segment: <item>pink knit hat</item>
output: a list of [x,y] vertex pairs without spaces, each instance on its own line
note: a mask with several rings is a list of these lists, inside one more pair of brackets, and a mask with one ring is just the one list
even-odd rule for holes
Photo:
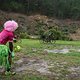
[[13,20],[8,20],[10,21],[6,21],[4,24],[4,29],[8,31],[12,31],[12,32],[16,30],[18,27],[18,23]]

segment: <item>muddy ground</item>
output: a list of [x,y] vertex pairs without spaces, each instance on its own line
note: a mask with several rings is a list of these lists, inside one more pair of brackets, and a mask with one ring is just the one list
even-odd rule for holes
[[17,74],[21,74],[19,73],[24,74],[25,74],[32,71],[32,72],[36,73],[35,72],[40,74],[41,75],[47,76],[51,76],[51,79],[49,80],[54,80],[53,78],[55,78],[55,80],[60,80],[64,79],[62,80],[80,80],[80,66],[65,66],[69,64],[68,63],[64,61],[65,62],[60,62],[54,61],[54,62],[47,60],[35,58],[30,58],[26,56],[24,57],[23,57],[20,59],[15,61],[13,67],[13,72],[14,70]]

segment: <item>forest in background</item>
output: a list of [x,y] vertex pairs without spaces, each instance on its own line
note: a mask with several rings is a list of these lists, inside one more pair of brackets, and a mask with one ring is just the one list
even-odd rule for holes
[[[42,35],[39,33],[44,32],[42,33],[48,36],[52,33],[53,35],[55,32],[55,35],[56,39],[69,40],[80,40],[80,18],[79,20],[80,16],[80,0],[0,0],[0,27],[1,25],[0,30],[1,31],[3,27],[2,27],[4,22],[10,19],[12,19],[18,22],[19,23],[19,27],[16,33],[20,34],[21,38],[26,38],[30,37],[27,35]],[[53,29],[57,30],[56,31],[56,32],[53,30],[52,32],[52,28]],[[49,31],[50,29],[51,31]]]
[[0,9],[5,11],[14,12],[22,13],[30,15],[31,14],[35,13],[39,13],[49,16],[57,18],[62,18],[63,19],[68,18],[78,20],[80,19],[80,0],[0,0]]

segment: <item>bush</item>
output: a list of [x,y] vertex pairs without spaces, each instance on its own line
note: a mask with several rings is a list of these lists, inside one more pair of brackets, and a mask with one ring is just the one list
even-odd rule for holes
[[19,35],[20,38],[25,39],[27,38],[28,39],[31,37],[25,32],[23,33],[22,31]]
[[70,40],[69,37],[62,32],[58,29],[56,28],[52,28],[54,29],[50,29],[46,31],[42,32],[42,34],[40,34],[40,39],[46,42],[52,42],[54,40]]

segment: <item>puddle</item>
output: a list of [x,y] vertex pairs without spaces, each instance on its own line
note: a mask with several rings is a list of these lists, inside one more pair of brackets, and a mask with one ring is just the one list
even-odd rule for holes
[[51,50],[46,49],[43,51],[47,51],[49,53],[61,53],[65,54],[70,52],[69,49],[65,49],[57,50],[59,49]]
[[52,50],[44,49],[45,52],[50,53],[60,53],[65,54],[71,52],[80,52],[80,49],[76,49],[70,48],[72,49],[65,48],[63,49],[56,49]]

